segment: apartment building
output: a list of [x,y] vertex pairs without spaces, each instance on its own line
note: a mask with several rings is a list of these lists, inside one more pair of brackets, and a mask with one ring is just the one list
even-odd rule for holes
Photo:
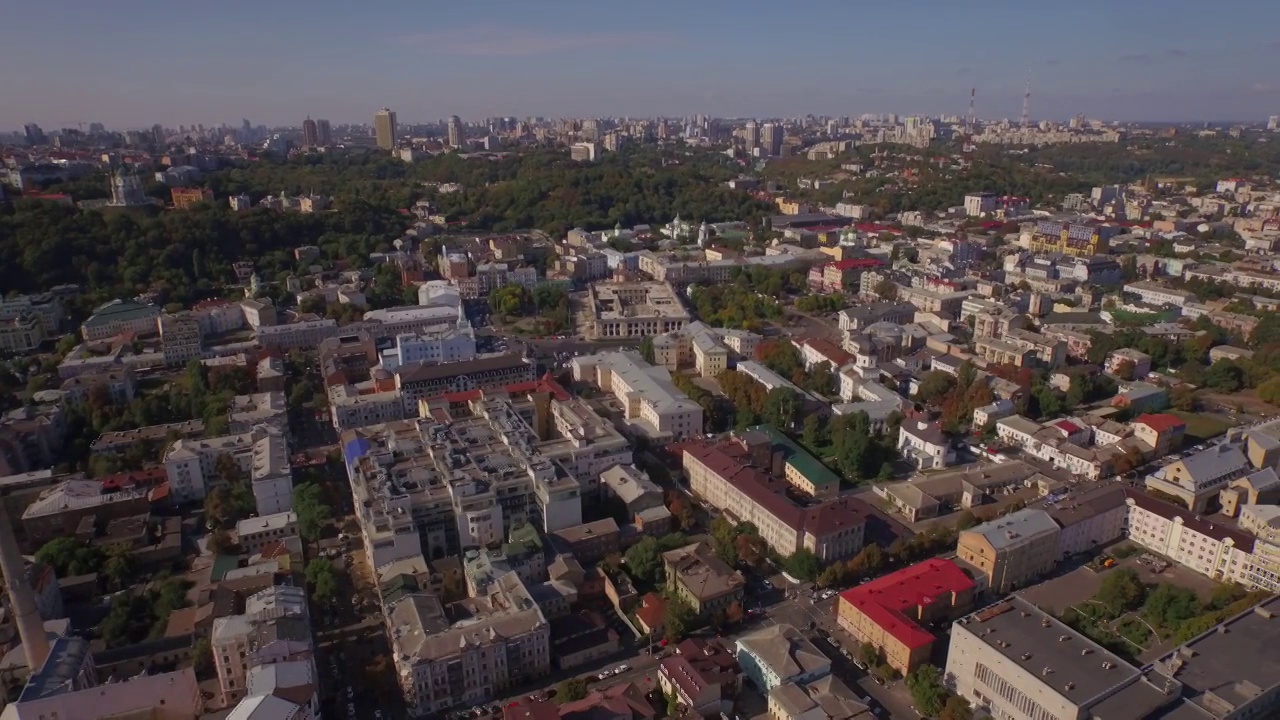
[[462,549],[505,541],[512,528],[537,521],[545,533],[582,524],[582,496],[599,496],[598,474],[610,465],[630,460],[630,447],[616,434],[562,436],[534,401],[515,403],[510,396],[479,394],[463,403],[456,414],[447,413],[447,399],[438,411],[428,411],[422,420],[389,423],[342,433],[342,445],[366,550],[372,567],[421,555],[432,558],[458,554]]
[[838,625],[860,643],[869,643],[881,653],[886,663],[905,676],[930,658],[935,637],[923,626],[954,619],[972,608],[976,585],[960,567],[948,560],[934,558],[902,569],[842,592],[837,602],[836,617]]
[[289,511],[276,513],[264,515],[239,521],[236,526],[235,537],[243,555],[252,555],[258,553],[268,544],[278,542],[289,542],[289,538],[299,538],[298,519],[296,513]]
[[660,661],[658,668],[658,681],[665,694],[677,697],[682,705],[704,717],[731,710],[740,689],[741,669],[733,652],[716,639],[689,638],[676,645],[675,652]]
[[986,587],[997,593],[1005,593],[1025,586],[1054,567],[1061,558],[1059,547],[1060,528],[1047,512],[1034,508],[1027,508],[960,532],[957,545],[957,558],[973,567],[982,575]]
[[288,432],[287,402],[283,391],[253,393],[246,395],[238,395],[232,398],[228,411],[229,431],[233,434],[247,433],[259,426],[265,426],[273,429],[284,435]]
[[622,404],[626,421],[652,439],[676,439],[703,433],[703,408],[674,387],[667,369],[651,366],[635,352],[609,352],[575,358],[572,363],[574,381],[589,382],[610,393]]
[[1192,293],[1168,287],[1156,282],[1146,281],[1135,281],[1123,285],[1123,292],[1138,296],[1143,302],[1154,305],[1172,305],[1182,307],[1185,303],[1196,301],[1196,296]]
[[689,441],[671,449],[682,455],[683,468],[691,489],[699,498],[739,520],[753,523],[769,546],[783,556],[791,555],[802,547],[809,549],[824,562],[850,557],[861,550],[869,508],[854,498],[829,499],[818,504],[800,503],[788,496],[787,490],[793,486],[785,478],[786,457],[784,450],[776,449],[768,434],[754,430],[730,439]]
[[697,542],[662,553],[662,559],[668,590],[689,605],[698,617],[708,618],[717,613],[723,613],[736,603],[741,607],[746,583],[740,572],[731,567],[717,556],[706,543]]
[[227,707],[248,695],[250,670],[259,666],[298,661],[313,663],[313,648],[305,588],[275,584],[245,600],[245,613],[214,618],[210,635],[211,650],[218,683],[217,703]]
[[34,551],[53,538],[74,536],[82,520],[92,518],[104,522],[115,519],[145,514],[150,511],[149,489],[133,487],[106,493],[101,483],[93,480],[71,479],[45,489],[21,511],[21,524],[29,547]]
[[461,329],[450,323],[425,327],[415,333],[402,333],[395,336],[394,363],[383,363],[386,369],[393,370],[400,365],[407,365],[417,363],[451,363],[473,360],[476,356],[475,332],[468,327]]
[[51,336],[60,332],[67,315],[66,308],[61,296],[50,293],[40,293],[38,294],[16,295],[0,299],[0,321],[17,320],[27,318],[36,318],[41,326],[41,336]]
[[25,354],[39,347],[46,338],[45,327],[40,319],[34,316],[17,316],[19,317],[0,318],[0,354],[13,355]]
[[1247,587],[1255,587],[1249,571],[1254,564],[1255,538],[1250,534],[1234,528],[1216,524],[1184,508],[1162,501],[1140,492],[1127,491],[1126,500],[1129,509],[1128,524],[1129,539],[1201,574],[1223,583],[1238,582]]
[[809,270],[808,277],[808,284],[811,291],[821,293],[840,293],[847,287],[857,287],[859,279],[862,273],[868,270],[881,267],[885,264],[880,260],[873,258],[850,258],[816,265]]
[[400,420],[405,418],[405,403],[399,391],[395,389],[379,391],[376,382],[370,381],[362,383],[331,384],[327,387],[330,421],[337,432]]
[[509,573],[498,580],[486,596],[467,599],[453,607],[464,619],[451,621],[435,594],[410,594],[384,608],[394,664],[410,717],[437,717],[454,706],[475,706],[499,698],[508,690],[547,676],[551,672],[550,625],[516,573]]
[[691,364],[701,377],[713,378],[729,367],[729,360],[734,357],[751,357],[762,338],[758,335],[746,331],[710,327],[696,320],[681,330],[663,334],[653,338],[655,364],[663,367],[672,373]]
[[72,405],[87,402],[92,394],[100,388],[111,403],[118,405],[126,405],[134,399],[136,388],[136,378],[133,369],[127,366],[114,368],[110,370],[71,377],[64,381],[59,388],[63,393],[63,401],[68,405]]
[[1243,451],[1243,443],[1227,441],[1209,447],[1205,450],[1178,460],[1159,469],[1145,480],[1145,487],[1180,498],[1191,511],[1204,514],[1212,502],[1217,500],[1219,491],[1230,482],[1251,472],[1253,468]]
[[218,474],[218,459],[224,455],[230,458],[244,478],[251,482],[259,514],[268,514],[292,509],[292,472],[286,439],[277,431],[261,425],[250,432],[209,438],[176,440],[165,449],[163,461],[174,502],[181,503],[202,500],[211,488],[226,481]]
[[276,325],[262,325],[256,328],[256,341],[264,347],[286,351],[296,348],[316,348],[325,340],[336,336],[343,332],[334,319],[319,319]]
[[681,330],[692,320],[672,286],[664,282],[597,282],[590,285],[588,292],[587,306],[592,314],[592,322],[589,334],[594,338],[617,338],[653,336]]
[[1156,711],[1178,699],[1178,682],[1165,683],[1161,678],[1146,679],[1138,669],[1017,595],[965,617],[953,623],[945,675],[954,681],[955,692],[968,700],[977,711],[1008,720],[1048,720],[1055,718],[1141,718],[1158,716]]

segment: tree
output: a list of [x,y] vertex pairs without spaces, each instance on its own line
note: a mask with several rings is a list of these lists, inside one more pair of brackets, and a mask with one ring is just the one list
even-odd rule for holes
[[1241,366],[1232,360],[1221,360],[1212,364],[1205,374],[1205,384],[1209,387],[1227,393],[1235,392],[1244,386],[1245,372]]
[[764,413],[766,421],[785,431],[791,429],[800,410],[802,405],[800,397],[795,391],[787,387],[778,387],[769,391],[765,399]]
[[745,612],[741,602],[735,600],[725,611],[725,620],[730,626],[739,622],[745,617]]
[[1280,405],[1280,375],[1277,375],[1258,386],[1257,391],[1258,397],[1265,402],[1274,405]]
[[967,699],[959,695],[951,695],[946,701],[938,716],[938,720],[972,720],[973,714],[972,708]]
[[315,482],[304,482],[294,489],[294,510],[298,519],[300,535],[305,539],[313,542],[319,539],[323,525],[333,516],[330,507],[322,500],[320,487]]
[[581,678],[571,678],[561,682],[557,687],[556,692],[556,702],[561,704],[578,701],[587,697],[588,693],[588,687],[586,681]]
[[957,514],[954,528],[958,531],[966,530],[975,526],[980,522],[971,510],[966,509]]
[[736,545],[736,534],[734,525],[722,516],[717,516],[712,521],[709,529],[713,550],[720,559],[731,565],[737,564],[738,559]]
[[734,549],[738,560],[751,567],[760,567],[765,561],[768,556],[768,545],[758,534],[748,534],[740,532],[734,539]]
[[916,668],[906,679],[906,684],[912,696],[915,706],[923,716],[936,716],[942,709],[946,701],[948,693],[941,681],[941,673],[937,667],[926,663]]
[[880,651],[876,646],[869,642],[863,642],[859,649],[859,656],[863,663],[872,668],[880,662]]
[[802,436],[802,441],[804,445],[811,449],[819,448],[826,442],[826,433],[824,424],[817,414],[808,414],[804,417]]
[[1174,631],[1184,622],[1200,614],[1200,604],[1194,591],[1168,584],[1159,584],[1148,594],[1141,613],[1155,625]]
[[1102,604],[1113,617],[1137,608],[1142,605],[1146,595],[1146,590],[1135,571],[1130,568],[1119,568],[1108,575],[1103,581],[1095,597],[1098,602]]
[[885,564],[884,553],[877,544],[868,544],[852,559],[848,562],[848,566],[850,574],[860,577],[876,574]]
[[1130,381],[1134,380],[1134,376],[1136,365],[1134,361],[1128,358],[1123,358],[1115,364],[1115,375],[1123,380]]
[[682,598],[675,596],[667,597],[664,613],[664,637],[669,645],[678,644],[686,635],[696,617],[692,608]]
[[102,567],[102,572],[109,579],[112,589],[119,590],[128,586],[130,578],[134,570],[133,557],[127,546],[119,545],[114,545],[109,549],[107,558]]
[[680,530],[688,530],[693,527],[696,521],[694,512],[690,504],[683,494],[676,490],[669,490],[667,493],[667,507],[669,511],[676,520]]
[[891,280],[886,278],[876,283],[873,289],[874,293],[886,302],[891,302],[896,301],[898,294],[898,285]]
[[932,370],[923,374],[917,389],[917,399],[929,405],[939,405],[947,394],[956,386],[955,378],[943,371]]
[[630,574],[638,579],[655,583],[659,581],[662,573],[662,566],[657,539],[651,536],[646,536],[625,552],[625,562]]
[[228,555],[234,555],[239,554],[239,547],[228,531],[224,529],[216,529],[210,536],[208,544],[209,549],[215,554]]
[[59,577],[82,575],[99,571],[102,559],[101,551],[95,547],[88,546],[73,537],[62,536],[46,542],[35,554],[36,559],[52,567]]
[[192,651],[193,670],[200,679],[207,679],[211,677],[215,667],[213,660],[212,649],[210,639],[205,637],[201,637],[193,644]]
[[656,364],[655,357],[655,352],[653,340],[652,336],[645,336],[641,341],[639,347],[640,354],[646,361],[652,365]]
[[306,575],[308,582],[312,587],[312,596],[314,600],[323,605],[329,605],[336,599],[338,590],[338,580],[332,562],[326,558],[314,558],[306,565]]
[[814,581],[822,570],[821,562],[813,552],[806,548],[801,547],[787,558],[784,564],[788,572],[795,577],[803,580]]

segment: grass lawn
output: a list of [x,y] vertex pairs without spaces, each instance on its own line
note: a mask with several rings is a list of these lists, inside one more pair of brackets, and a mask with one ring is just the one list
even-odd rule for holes
[[1207,414],[1175,410],[1167,411],[1182,419],[1187,425],[1184,445],[1195,445],[1223,434],[1235,424]]

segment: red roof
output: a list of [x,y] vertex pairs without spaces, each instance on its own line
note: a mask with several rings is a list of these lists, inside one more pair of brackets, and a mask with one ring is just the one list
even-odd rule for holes
[[1053,423],[1054,426],[1064,431],[1069,435],[1077,433],[1083,430],[1079,426],[1065,419]]
[[642,597],[641,606],[635,609],[635,614],[650,629],[661,627],[664,619],[666,603],[662,597],[653,591]]
[[1161,433],[1181,427],[1185,428],[1186,423],[1180,418],[1171,414],[1159,413],[1153,414],[1142,414],[1133,422],[1146,425],[1159,433]]
[[911,649],[928,646],[935,638],[919,626],[911,616],[918,616],[916,608],[931,605],[944,596],[973,590],[975,584],[958,566],[947,560],[933,558],[840,593],[841,600],[854,606],[891,636]]
[[819,338],[807,338],[800,343],[809,347],[822,356],[828,359],[837,370],[847,364],[854,361],[854,356],[827,340]]
[[503,709],[503,720],[560,720],[560,714],[557,704],[551,701],[531,700],[525,698],[514,701]]
[[[570,397],[569,392],[557,383],[551,375],[548,374],[534,381],[527,381],[508,385],[503,388],[509,394],[515,396],[522,396],[541,391],[551,393],[556,400],[565,401]],[[444,399],[451,403],[459,403],[468,402],[479,399],[484,391],[480,389],[469,390],[443,394],[439,397]]]
[[862,223],[854,225],[856,229],[861,232],[868,232],[875,233],[886,232],[894,234],[901,234],[901,230],[892,226],[873,223]]
[[883,264],[880,260],[873,258],[853,258],[834,262],[837,269],[844,271],[852,269],[862,269],[879,267]]
[[104,492],[113,492],[127,488],[136,487],[152,487],[157,486],[167,481],[167,474],[164,466],[156,466],[144,470],[120,473],[109,475],[98,478]]

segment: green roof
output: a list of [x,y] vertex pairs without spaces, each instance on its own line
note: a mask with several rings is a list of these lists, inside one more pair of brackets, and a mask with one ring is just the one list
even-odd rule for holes
[[237,569],[239,565],[239,555],[215,555],[211,568],[211,581],[218,582],[224,579],[225,575],[232,570]]
[[787,450],[786,463],[816,487],[823,487],[839,483],[841,478],[837,475],[786,435],[772,425],[765,424],[750,428],[768,435],[772,443],[784,446]]
[[509,558],[541,551],[543,547],[542,539],[535,526],[529,523],[524,523],[510,530],[508,542],[503,547],[503,554]]
[[152,305],[146,305],[128,300],[116,300],[101,306],[95,310],[94,314],[85,321],[83,325],[91,327],[117,321],[126,321],[141,318],[159,316],[159,309]]

